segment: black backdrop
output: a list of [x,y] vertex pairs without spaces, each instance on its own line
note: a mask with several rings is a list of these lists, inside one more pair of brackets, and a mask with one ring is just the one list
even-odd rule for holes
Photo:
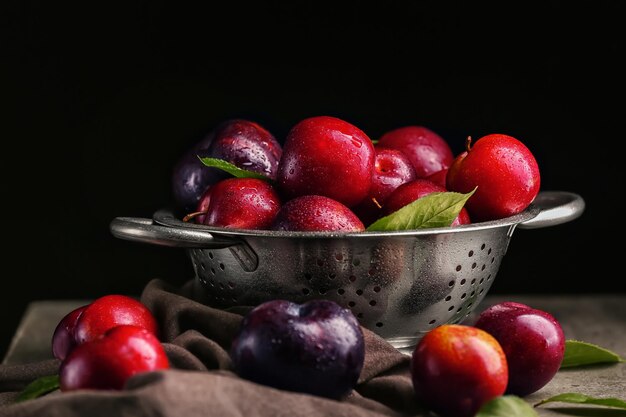
[[542,189],[575,191],[584,197],[588,208],[578,221],[546,229],[516,231],[492,289],[493,293],[575,293],[624,291],[622,227],[624,201],[623,130],[616,125],[623,116],[623,99],[616,93],[623,74],[618,65],[625,44],[616,2],[598,1],[578,7],[564,1],[542,2],[533,7],[500,3],[413,1],[375,2],[207,2],[204,8],[158,2],[125,2],[120,7],[24,1],[2,3],[7,52],[3,54],[3,97],[7,104],[2,125],[3,231],[9,247],[3,255],[2,327],[0,347],[4,352],[28,301],[41,299],[90,298],[110,293],[138,294],[147,281],[157,276],[178,285],[193,275],[183,251],[116,240],[107,227],[115,216],[147,216],[170,202],[170,169],[179,154],[225,118],[242,117],[258,121],[282,140],[291,126],[304,117],[326,114],[347,119],[375,139],[388,129],[419,123],[441,133],[459,153],[465,137],[497,132],[510,134],[525,142],[538,159],[542,175]]

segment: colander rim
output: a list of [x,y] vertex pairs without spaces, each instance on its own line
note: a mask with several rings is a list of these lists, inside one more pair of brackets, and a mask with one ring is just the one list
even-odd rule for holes
[[157,224],[168,227],[206,232],[212,235],[236,238],[241,237],[286,238],[301,238],[305,239],[314,238],[357,238],[361,239],[387,237],[407,237],[470,232],[513,226],[529,221],[538,215],[542,209],[531,203],[525,210],[518,214],[497,220],[473,223],[454,227],[446,227],[426,228],[413,230],[387,231],[339,232],[283,231],[242,229],[218,227],[197,224],[183,221],[176,216],[174,210],[168,207],[160,209],[154,212],[152,219]]

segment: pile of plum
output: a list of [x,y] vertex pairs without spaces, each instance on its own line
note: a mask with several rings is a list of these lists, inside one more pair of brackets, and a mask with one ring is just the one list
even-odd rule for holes
[[[503,134],[490,134],[479,139],[472,145],[469,137],[466,150],[455,157],[448,143],[434,131],[422,126],[408,126],[389,131],[374,142],[362,130],[345,120],[328,116],[318,116],[301,120],[291,128],[282,145],[270,132],[255,122],[238,119],[225,121],[183,155],[174,168],[172,177],[173,195],[179,211],[188,214],[193,212],[197,223],[218,227],[265,230],[359,232],[381,217],[387,216],[414,201],[432,193],[449,192],[467,193],[476,190],[449,226],[456,226],[473,222],[499,219],[519,213],[531,203],[539,191],[540,179],[538,164],[530,151],[519,139]],[[217,168],[206,166],[200,158],[211,158],[224,161],[252,175],[234,177]]]
[[[537,391],[549,383],[558,371],[564,356],[565,338],[561,325],[551,313],[514,302],[500,302],[482,311],[474,325],[443,324],[426,333],[413,350],[409,370],[416,401],[443,417],[472,417],[487,402],[506,393],[524,396]],[[230,344],[229,352],[233,371],[242,378],[279,389],[338,399],[347,397],[356,386],[365,362],[365,340],[363,331],[352,312],[329,300],[314,300],[301,304],[280,300],[271,300],[256,307],[244,316],[239,329]],[[164,348],[160,342],[157,321],[150,310],[138,300],[124,295],[111,294],[99,298],[70,312],[58,323],[52,338],[52,352],[60,360],[59,379],[60,390],[66,392],[86,389],[107,390],[122,390],[130,378],[139,373],[170,369],[170,363]]]
[[[379,219],[396,214],[415,201],[435,193],[460,193],[471,195],[463,207],[450,216],[450,226],[497,219],[517,214],[526,208],[538,193],[540,180],[537,162],[526,146],[511,136],[500,134],[485,135],[472,145],[469,137],[465,151],[455,157],[446,141],[426,127],[408,126],[390,131],[374,142],[359,128],[339,118],[320,116],[302,120],[290,129],[282,147],[272,134],[258,124],[247,120],[227,120],[182,156],[173,173],[173,192],[179,210],[198,223],[218,227],[296,231],[335,231],[358,232]],[[441,325],[422,337],[411,356],[410,373],[416,397],[426,407],[445,417],[472,417],[486,402],[507,392],[524,396],[536,391],[552,380],[564,356],[564,335],[559,323],[549,313],[516,303],[497,304],[481,313],[475,325]],[[233,369],[240,377],[275,388],[338,399],[346,397],[355,388],[365,362],[364,332],[352,312],[329,300],[313,300],[301,305],[276,298],[255,307],[244,317],[229,349]],[[100,298],[67,314],[59,323],[52,338],[53,355],[60,360],[59,381],[62,392],[83,389],[123,389],[127,380],[137,373],[167,369],[171,366],[160,342],[157,321],[148,308],[133,298],[114,294]],[[207,157],[214,163],[207,167]]]

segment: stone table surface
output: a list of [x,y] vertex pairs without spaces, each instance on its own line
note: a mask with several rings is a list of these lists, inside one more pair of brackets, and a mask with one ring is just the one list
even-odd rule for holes
[[[549,312],[554,315],[561,324],[567,339],[574,339],[593,343],[614,351],[622,357],[626,357],[626,295],[569,295],[558,296],[550,295],[488,295],[475,312],[479,312],[498,301],[517,301]],[[51,337],[56,325],[63,316],[74,308],[86,304],[88,300],[43,300],[30,302],[24,314],[2,363],[9,364],[26,363],[51,358],[50,345]],[[532,404],[560,393],[575,392],[597,397],[615,397],[626,400],[626,363],[560,370],[550,383],[537,392],[524,398]],[[562,403],[552,403],[536,408],[539,416],[562,416],[566,415],[607,417],[626,416],[626,411],[622,410],[574,405]],[[474,319],[470,316],[468,324]]]

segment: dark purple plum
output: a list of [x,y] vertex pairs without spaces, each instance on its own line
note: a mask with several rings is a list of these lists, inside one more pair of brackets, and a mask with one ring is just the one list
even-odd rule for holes
[[87,305],[74,309],[63,317],[56,327],[52,339],[52,351],[55,358],[62,360],[73,350],[76,345],[75,336],[75,329],[79,318],[87,306]]
[[265,180],[250,178],[229,178],[219,182],[211,187],[210,201],[205,219],[204,224],[213,226],[244,229],[269,229],[281,206],[280,198],[272,186]]
[[200,198],[209,185],[215,184],[229,175],[218,169],[205,166],[198,157],[210,157],[225,160],[243,169],[260,173],[269,177],[275,179],[282,152],[281,147],[272,134],[255,122],[238,119],[231,119],[223,122],[204,138],[185,153],[176,164],[173,171],[172,180],[173,194],[177,207],[187,213],[196,209]]
[[272,226],[272,230],[293,231],[330,231],[353,232],[363,231],[365,229],[363,224],[359,218],[347,207],[341,203],[333,199],[327,197],[314,195],[308,195],[295,198],[289,201],[282,206],[275,219]]
[[227,161],[243,169],[259,173],[275,180],[282,153],[281,145],[270,132],[255,122],[238,119],[225,121],[218,129],[216,135],[209,148],[209,156]]
[[243,378],[280,389],[338,399],[348,394],[355,386],[363,366],[364,358],[364,343],[363,334],[357,320],[350,311],[329,300],[314,300],[300,305],[284,300],[272,300],[259,305],[248,313],[242,322],[241,327],[231,346],[231,357],[237,374]]
[[212,132],[181,156],[173,168],[172,177],[172,193],[177,209],[187,212],[193,211],[196,207],[201,196],[208,186],[222,179],[226,178],[228,174],[218,169],[206,167],[197,157],[210,157],[208,147],[216,134]]
[[544,386],[552,379],[559,369],[564,356],[565,340],[563,331],[557,320],[549,313],[541,310],[535,309],[523,304],[512,302],[504,302],[491,306],[480,314],[475,326],[491,334],[501,345],[506,356],[509,368],[509,379],[507,389],[507,393],[523,396],[533,393]]

